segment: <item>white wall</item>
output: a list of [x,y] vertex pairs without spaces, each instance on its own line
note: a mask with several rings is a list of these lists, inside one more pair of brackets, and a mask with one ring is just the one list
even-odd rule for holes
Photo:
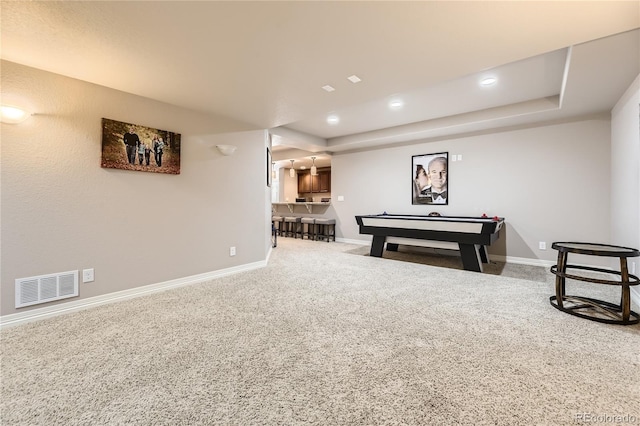
[[612,239],[616,244],[640,248],[640,74],[616,105],[612,111],[611,195]]
[[[611,187],[611,230],[612,240],[614,244],[636,248],[640,248],[640,74],[634,81],[612,110]],[[628,258],[628,266],[631,272],[640,275],[640,258]],[[640,290],[636,285],[632,290],[632,298],[636,310],[640,308]]]
[[[370,239],[359,234],[354,216],[362,214],[392,213],[421,214],[437,211],[444,215],[478,216],[483,213],[506,217],[506,227],[500,239],[488,250],[495,255],[536,260],[554,261],[558,253],[550,248],[551,242],[576,240],[609,243],[610,199],[608,193],[610,186],[610,122],[607,116],[586,120],[424,143],[341,155],[336,153],[332,160],[332,203],[338,217],[337,236],[347,240]],[[412,206],[411,201],[411,156],[439,152],[462,155],[462,162],[449,162],[449,206]],[[538,248],[538,241],[546,241],[548,249],[543,251]],[[338,196],[345,196],[345,202],[337,201]]]
[[[27,105],[38,114],[18,125],[2,124],[1,215],[2,256],[1,263],[1,315],[14,314],[14,280],[18,278],[95,267],[95,283],[79,285],[81,299],[265,260],[268,248],[270,190],[266,186],[266,132],[228,119],[206,115],[58,75],[2,61],[2,101]],[[181,175],[170,175],[101,168],[101,121],[103,117],[176,132],[182,134]],[[228,158],[220,155],[212,145],[225,142],[239,146],[236,153]],[[237,257],[229,257],[229,246],[237,246]],[[18,309],[21,313],[44,305]]]

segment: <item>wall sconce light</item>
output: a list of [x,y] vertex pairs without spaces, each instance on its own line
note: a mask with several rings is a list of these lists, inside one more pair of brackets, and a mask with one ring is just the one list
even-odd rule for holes
[[225,156],[229,156],[233,154],[237,148],[236,146],[230,145],[216,145],[216,147],[221,154]]
[[2,105],[0,111],[0,122],[5,123],[11,124],[15,124],[20,123],[25,120],[33,114],[21,108],[13,106],[6,105]]
[[275,168],[275,164],[277,163],[273,162],[272,163],[272,178],[274,181],[277,177],[277,173]]
[[315,165],[315,158],[317,157],[313,156],[315,157],[311,157],[313,162],[312,166],[310,170],[310,174],[314,176],[317,175],[317,167]]
[[293,178],[297,175],[296,174],[294,167],[294,160],[290,160],[291,162],[291,168],[289,174],[291,178]]

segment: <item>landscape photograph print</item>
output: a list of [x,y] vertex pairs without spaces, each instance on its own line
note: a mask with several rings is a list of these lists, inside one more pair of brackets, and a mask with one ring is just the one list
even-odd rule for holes
[[124,122],[102,118],[102,153],[101,164],[103,168],[113,168],[127,170],[173,174],[180,174],[180,156],[181,134]]

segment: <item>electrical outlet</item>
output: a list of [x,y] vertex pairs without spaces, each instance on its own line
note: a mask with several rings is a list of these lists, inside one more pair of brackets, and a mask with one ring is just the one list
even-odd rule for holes
[[634,274],[636,273],[636,263],[637,262],[633,261],[631,263],[631,272],[629,273]]
[[83,272],[83,283],[93,282],[94,280],[94,269],[92,268],[90,269],[84,269]]
[[541,242],[543,241],[539,242],[539,249],[542,250],[546,250],[546,242]]
[[230,252],[230,256],[235,256],[236,254],[236,247],[230,247],[229,254]]

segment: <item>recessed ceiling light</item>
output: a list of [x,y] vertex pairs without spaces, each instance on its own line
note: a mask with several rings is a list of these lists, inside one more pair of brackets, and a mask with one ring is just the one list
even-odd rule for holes
[[489,77],[482,79],[480,82],[481,85],[487,87],[485,86],[490,86],[495,84],[497,82],[497,78],[493,77]]
[[404,102],[402,100],[396,99],[389,102],[389,107],[392,109],[399,109],[403,107],[404,106]]
[[21,122],[27,119],[31,114],[27,111],[23,109],[14,106],[2,105],[0,111],[0,122],[5,123],[16,124]]
[[354,75],[352,75],[347,79],[349,80],[353,83],[357,83],[361,81],[361,80],[358,76]]
[[327,123],[331,125],[335,125],[339,123],[339,117],[335,115],[331,115],[327,117]]
[[321,88],[328,92],[332,92],[335,91],[335,87],[334,89],[333,87],[329,85],[326,85]]

